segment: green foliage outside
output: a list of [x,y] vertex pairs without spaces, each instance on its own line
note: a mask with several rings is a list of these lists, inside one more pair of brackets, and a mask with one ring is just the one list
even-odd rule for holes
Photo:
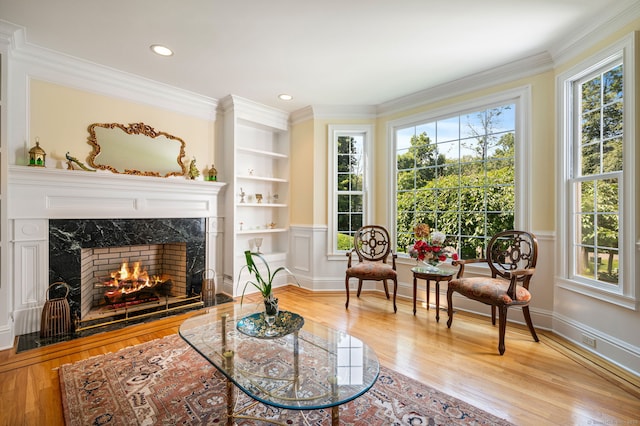
[[354,240],[353,236],[347,235],[340,233],[338,233],[337,243],[338,249],[338,250],[342,250],[347,251],[353,248],[353,240]]
[[344,135],[337,138],[338,147],[337,166],[337,229],[338,233],[337,250],[348,250],[352,247],[353,233],[363,225],[364,210],[363,205],[364,201],[363,186],[364,178],[363,143],[362,139]]
[[473,137],[459,143],[467,154],[460,157],[454,155],[449,158],[438,152],[439,146],[424,132],[412,137],[408,151],[397,156],[397,252],[407,252],[414,242],[413,228],[421,222],[447,235],[446,245],[455,247],[462,258],[475,258],[483,253],[487,238],[500,231],[514,228],[515,188],[515,141],[513,131],[496,134],[491,131],[498,123],[501,112],[511,107],[507,106],[479,112],[474,126],[467,124]]

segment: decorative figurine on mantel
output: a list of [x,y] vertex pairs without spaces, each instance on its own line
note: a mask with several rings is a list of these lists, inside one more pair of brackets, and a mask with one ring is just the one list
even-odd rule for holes
[[46,153],[39,145],[39,139],[40,138],[36,137],[36,143],[35,147],[31,148],[29,151],[29,166],[40,167],[45,167],[45,161]]
[[66,156],[67,162],[67,169],[70,170],[74,170],[73,163],[75,163],[83,170],[87,171],[96,172],[96,170],[94,169],[90,169],[76,158],[72,156],[71,156],[69,152],[67,152],[65,156]]
[[208,170],[208,174],[207,179],[209,181],[217,181],[217,170],[213,164],[212,165],[211,169]]
[[191,161],[189,166],[189,170],[188,175],[191,180],[195,180],[200,174],[200,172],[197,167],[196,165],[196,161],[195,156]]

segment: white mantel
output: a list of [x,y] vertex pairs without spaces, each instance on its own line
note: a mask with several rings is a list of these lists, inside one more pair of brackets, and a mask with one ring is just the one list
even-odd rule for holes
[[8,219],[93,218],[162,218],[185,217],[218,217],[218,194],[224,189],[225,183],[192,180],[178,177],[165,178],[120,174],[107,171],[92,172],[22,166],[10,166],[8,181]]
[[21,166],[10,166],[8,172],[8,192],[7,205],[9,224],[9,237],[10,281],[13,285],[11,311],[14,325],[11,330],[0,330],[0,334],[12,333],[0,337],[0,341],[12,342],[14,336],[39,330],[42,307],[46,299],[45,294],[48,287],[48,224],[49,219],[205,218],[207,241],[206,268],[215,270],[219,280],[222,275],[222,219],[218,214],[219,197],[225,187],[225,183],[194,180],[177,177],[165,178],[118,174],[107,171],[94,172]]

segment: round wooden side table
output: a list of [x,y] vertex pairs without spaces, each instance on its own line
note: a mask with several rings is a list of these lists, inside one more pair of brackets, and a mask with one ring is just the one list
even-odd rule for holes
[[456,270],[436,268],[424,266],[416,266],[411,269],[413,276],[413,313],[416,314],[417,282],[418,279],[424,279],[426,282],[426,300],[427,310],[429,310],[430,288],[430,282],[435,281],[436,311],[436,321],[439,322],[439,311],[440,305],[439,301],[440,297],[440,281],[448,282],[452,280],[456,272]]

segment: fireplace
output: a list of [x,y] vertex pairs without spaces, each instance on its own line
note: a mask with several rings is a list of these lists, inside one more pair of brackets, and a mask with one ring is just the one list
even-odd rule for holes
[[[223,218],[218,214],[221,191],[225,188],[225,183],[172,178],[145,177],[104,172],[91,173],[58,169],[8,166],[7,216],[9,220],[10,243],[7,247],[11,261],[10,278],[12,285],[11,300],[6,302],[11,311],[5,316],[12,319],[13,325],[7,328],[0,324],[0,346],[9,347],[16,336],[39,332],[48,287],[54,282],[62,281],[74,288],[68,297],[75,316],[82,318],[82,249],[110,249],[142,245],[185,244],[184,294],[198,293],[203,271],[212,271],[219,283],[223,281]],[[222,292],[233,292],[222,284],[218,289]]]
[[[197,298],[205,265],[206,240],[205,235],[205,220],[201,218],[171,218],[167,219],[53,219],[49,221],[49,282],[63,281],[70,286],[69,301],[72,317],[80,324],[89,321],[108,321],[116,316],[128,315],[132,312],[153,309],[156,304],[158,310],[166,309],[169,300]],[[162,281],[154,288],[141,288],[135,296],[116,296],[108,283],[111,274],[120,271],[124,263],[133,267],[136,263],[150,275]],[[123,280],[127,291],[133,292],[139,283]]]

